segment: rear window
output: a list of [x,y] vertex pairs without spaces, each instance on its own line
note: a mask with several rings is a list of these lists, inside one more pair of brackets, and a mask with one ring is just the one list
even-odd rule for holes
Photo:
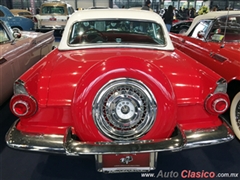
[[42,6],[41,13],[44,14],[51,14],[55,13],[56,14],[64,14],[65,12],[64,7],[62,6],[44,6],[43,8]]
[[74,23],[70,31],[71,33],[68,41],[69,45],[82,45],[96,43],[100,43],[105,44],[110,43],[127,44],[131,43],[144,44],[152,44],[156,45],[165,46],[166,44],[163,32],[164,32],[161,25],[154,22],[149,21],[143,22],[144,21],[128,20],[97,20],[95,21],[83,21]]

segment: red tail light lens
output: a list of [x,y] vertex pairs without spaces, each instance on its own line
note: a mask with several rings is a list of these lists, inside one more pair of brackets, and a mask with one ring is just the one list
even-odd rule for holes
[[58,20],[54,17],[49,18],[50,21],[54,21]]
[[33,17],[33,22],[37,23],[38,21],[36,17]]
[[228,95],[223,93],[216,93],[211,95],[207,98],[205,103],[205,107],[208,112],[212,114],[221,114],[225,112],[228,108],[230,103]]
[[22,116],[26,114],[28,111],[28,104],[23,101],[19,101],[17,102],[13,105],[14,107],[15,114],[22,115]]
[[37,104],[36,100],[32,97],[28,95],[22,94],[17,95],[13,96],[10,102],[10,108],[13,114],[19,117],[28,117],[34,115],[37,110]]

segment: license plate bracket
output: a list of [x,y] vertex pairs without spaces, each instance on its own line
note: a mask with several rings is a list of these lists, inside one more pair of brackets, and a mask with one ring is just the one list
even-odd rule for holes
[[97,169],[99,172],[112,173],[133,172],[145,172],[156,169],[157,159],[157,152],[152,152],[150,153],[146,153],[126,154],[111,154],[95,155],[96,165]]

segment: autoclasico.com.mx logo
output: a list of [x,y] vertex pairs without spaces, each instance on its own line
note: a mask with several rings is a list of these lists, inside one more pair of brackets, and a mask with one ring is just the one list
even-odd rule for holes
[[176,178],[191,179],[195,179],[201,178],[205,179],[211,178],[209,179],[218,178],[239,178],[239,173],[235,173],[231,172],[231,173],[228,172],[216,173],[212,171],[207,171],[203,170],[201,171],[183,170],[181,172],[173,171],[166,171],[160,170],[157,174],[155,173],[141,173],[141,177],[144,178]]

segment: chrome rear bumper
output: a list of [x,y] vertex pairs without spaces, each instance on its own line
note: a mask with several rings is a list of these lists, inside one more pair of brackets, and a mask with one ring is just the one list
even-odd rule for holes
[[61,135],[54,135],[38,134],[28,133],[22,132],[16,129],[16,125],[19,121],[16,121],[9,130],[6,135],[6,142],[9,147],[16,149],[33,151],[53,153],[57,153],[75,156],[82,155],[114,154],[144,153],[149,152],[176,151],[186,149],[205,146],[223,143],[234,139],[234,135],[231,129],[225,122],[220,126],[216,128],[201,129],[192,131],[184,131],[179,127],[177,127],[177,135],[173,137],[164,139],[156,140],[141,140],[125,142],[81,142],[73,138],[71,128],[68,129],[65,136]]

